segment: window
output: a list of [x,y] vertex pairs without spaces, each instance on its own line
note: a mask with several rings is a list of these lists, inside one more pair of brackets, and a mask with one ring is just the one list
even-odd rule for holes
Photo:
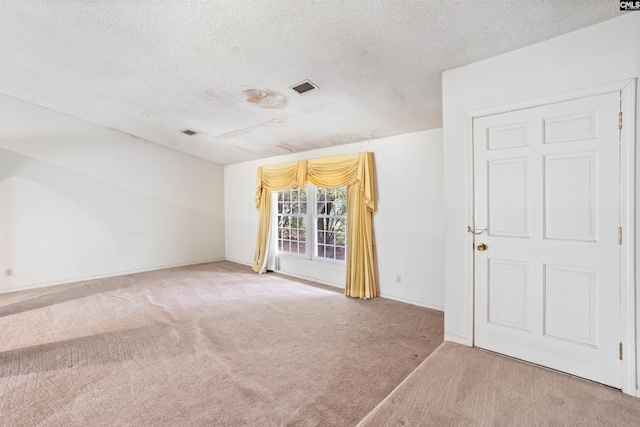
[[344,262],[346,258],[346,238],[347,188],[325,189],[308,184],[306,188],[302,189],[294,187],[277,193],[278,252],[301,256],[311,259],[317,259]]
[[346,187],[341,187],[336,189],[330,189],[316,188],[314,218],[316,240],[315,245],[316,253],[316,257],[321,258],[343,261],[345,260],[346,244]]
[[296,186],[289,189],[278,192],[278,200],[277,204],[278,214],[277,218],[278,224],[278,252],[285,252],[306,255],[306,249],[307,202],[307,193],[305,189],[301,189]]

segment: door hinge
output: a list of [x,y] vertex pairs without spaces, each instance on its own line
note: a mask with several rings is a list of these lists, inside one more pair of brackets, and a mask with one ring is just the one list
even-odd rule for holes
[[622,242],[622,227],[619,227],[618,230],[618,242],[621,246]]
[[622,129],[623,118],[622,120],[623,113],[621,112],[619,112],[619,129]]
[[621,342],[619,345],[619,359],[622,360],[623,360],[623,345]]

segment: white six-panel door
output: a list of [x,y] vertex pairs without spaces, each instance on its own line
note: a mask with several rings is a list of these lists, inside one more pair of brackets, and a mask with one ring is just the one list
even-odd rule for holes
[[619,214],[619,141],[618,114],[620,107],[620,93],[612,93],[474,119],[474,198],[476,231],[487,230],[475,236],[475,260],[474,343],[481,347],[619,388],[621,384],[621,363],[619,359],[620,327],[620,248],[618,240]]

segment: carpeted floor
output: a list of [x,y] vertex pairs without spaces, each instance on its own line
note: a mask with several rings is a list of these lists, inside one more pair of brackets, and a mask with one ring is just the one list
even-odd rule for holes
[[443,316],[440,312],[380,298],[364,301],[344,297],[339,289],[304,283],[274,274],[256,275],[247,267],[224,261],[0,295],[0,426],[330,426],[354,426],[381,401],[443,341]]
[[521,427],[550,426],[613,426],[617,427],[640,426],[640,399],[626,395],[612,388],[526,363],[483,350],[446,342],[431,355],[391,394],[374,409],[357,427],[404,426],[513,426]]

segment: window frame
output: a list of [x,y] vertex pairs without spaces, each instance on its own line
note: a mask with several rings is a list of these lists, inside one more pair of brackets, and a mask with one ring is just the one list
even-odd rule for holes
[[[282,193],[287,192],[291,193],[291,191],[295,189],[299,192],[303,189],[298,189],[297,186],[288,189],[275,192],[274,197],[275,202],[274,207],[275,221],[274,219],[275,235],[275,245],[276,255],[286,254],[288,256],[296,257],[305,259],[309,258],[307,253],[302,254],[288,251],[281,251],[279,248],[279,244],[281,240],[280,233],[280,223],[279,218],[281,214],[278,211],[278,206],[281,202],[278,196]],[[309,195],[307,190],[306,198],[307,208],[305,213],[290,213],[286,215],[304,219],[305,223],[304,233],[305,231],[305,249],[308,253],[309,242],[308,244],[308,239],[309,211],[309,204],[308,206]],[[298,225],[295,229],[299,232],[301,228]],[[301,240],[297,240],[298,246]],[[298,203],[300,202],[300,198],[298,196]],[[283,204],[285,202],[283,194]],[[291,239],[288,239],[289,243],[291,243]],[[295,203],[289,200],[288,202]]]
[[[347,220],[349,211],[345,209],[345,215],[340,215],[318,214],[317,209],[318,204],[317,195],[319,189],[322,189],[331,191],[341,189],[347,190],[347,186],[343,186],[335,188],[326,188],[307,183],[304,189],[306,190],[306,201],[307,205],[306,214],[288,214],[305,218],[305,245],[306,253],[302,254],[279,250],[280,234],[279,218],[281,214],[278,212],[279,194],[283,192],[290,191],[290,189],[274,192],[274,207],[273,212],[274,218],[273,225],[275,228],[275,240],[274,245],[277,256],[289,257],[313,261],[324,262],[341,266],[346,266],[347,257],[348,235]],[[318,256],[318,233],[317,220],[320,218],[342,218],[344,223],[344,259],[329,258]],[[331,245],[321,242],[325,247],[329,246],[334,246],[334,258],[338,247],[335,243]],[[345,205],[348,199],[345,196]],[[330,231],[334,233],[340,233],[337,231]]]
[[[344,215],[340,215],[318,214],[317,210],[318,204],[317,195],[319,189],[330,191],[338,190],[344,188],[345,194],[345,206],[347,202],[346,199],[347,186],[343,186],[335,188],[325,188],[316,186],[311,184],[312,188],[313,204],[314,209],[310,215],[310,219],[313,227],[313,238],[312,247],[313,252],[311,255],[311,260],[325,261],[342,265],[346,264],[347,256],[347,210]],[[326,241],[321,244],[326,248],[333,245],[334,251],[334,258],[329,258],[318,256],[318,234],[319,230],[317,226],[317,220],[320,218],[342,218],[344,223],[344,260],[337,259],[335,256],[338,246],[334,244],[332,245],[327,244]],[[309,191],[306,198],[310,199]],[[325,237],[328,232],[324,229]],[[328,231],[337,234],[337,231]]]

